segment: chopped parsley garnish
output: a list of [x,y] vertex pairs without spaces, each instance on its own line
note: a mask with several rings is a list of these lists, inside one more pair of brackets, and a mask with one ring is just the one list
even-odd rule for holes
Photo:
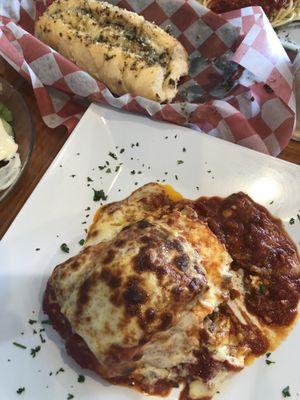
[[93,180],[89,177],[87,177],[87,181],[89,182],[93,182]]
[[116,160],[117,160],[117,157],[115,153],[111,152],[109,152],[109,156]]
[[64,368],[61,367],[59,370],[57,370],[55,374],[57,375],[61,372],[65,372]]
[[89,206],[84,210],[87,211],[91,210],[91,208]]
[[120,168],[120,166],[117,166],[115,169],[115,173],[116,171],[117,173]]
[[42,334],[39,334],[41,342],[41,343],[45,343],[47,341],[43,338]]
[[175,179],[178,180],[178,176],[176,175],[175,174]]
[[83,246],[84,242],[84,239],[82,239],[78,242],[79,244],[79,245]]
[[297,217],[300,222],[300,214],[297,214]]
[[27,349],[27,346],[25,346],[19,343],[15,342],[13,342],[13,346],[14,344],[15,346],[23,349]]
[[211,173],[212,171],[211,170],[207,170],[207,173]]
[[265,362],[267,365],[274,364],[275,364],[275,362],[268,359],[266,359]]
[[292,225],[295,223],[295,219],[293,218],[292,217],[289,221],[289,224]]
[[184,152],[186,152],[186,148],[184,146],[182,150]]
[[120,150],[120,154],[121,154],[126,150],[123,148],[121,149]]
[[66,253],[69,253],[69,248],[67,244],[66,243],[62,243],[60,247],[61,250]]
[[282,394],[284,398],[289,397],[291,397],[290,391],[290,387],[288,386],[287,386],[283,389],[282,390]]
[[33,330],[33,334],[37,334],[37,332],[34,328]]
[[102,189],[101,190],[97,190],[93,189],[94,193],[93,199],[94,201],[98,201],[103,200],[103,201],[107,199],[107,197]]
[[108,166],[105,165],[103,166],[98,166],[99,169],[102,170],[106,168]]
[[132,175],[135,175],[136,171],[135,173],[135,170],[133,170],[129,173]]
[[69,176],[73,178],[77,175],[73,174],[71,175]]
[[35,251],[40,251],[40,248],[36,248]]
[[85,380],[85,376],[81,375],[79,375],[77,380],[79,383],[83,383]]
[[45,328],[41,328],[39,331],[40,333],[45,331]]
[[38,322],[36,321],[38,320],[29,319],[28,322],[31,326],[32,325]]
[[25,392],[25,387],[21,387],[17,389],[16,393],[19,394],[23,394],[21,393]]
[[184,161],[182,160],[177,160],[177,164],[179,165],[184,163]]
[[41,350],[41,346],[36,346],[35,348],[31,348],[31,352],[30,353],[33,358],[35,357],[37,353]]
[[67,399],[68,400],[70,400],[74,398],[74,395],[69,393]]
[[108,166],[109,165],[109,161],[106,161],[106,165]]
[[269,353],[266,353],[266,357],[269,358],[271,354],[271,352],[267,352]]
[[51,325],[51,321],[49,320],[43,320],[42,319],[41,324],[47,324]]
[[260,283],[259,286],[259,292],[260,294],[264,294],[265,292],[265,288],[264,284]]
[[268,203],[271,205],[275,202],[273,200]]
[[111,168],[107,168],[106,173],[111,173]]

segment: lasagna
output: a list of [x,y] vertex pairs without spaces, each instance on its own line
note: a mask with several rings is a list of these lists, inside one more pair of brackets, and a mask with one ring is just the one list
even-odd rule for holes
[[295,246],[282,227],[281,222],[270,215],[266,209],[255,203],[244,193],[233,194],[227,198],[200,198],[194,201],[184,199],[169,187],[151,183],[137,190],[124,200],[100,207],[88,232],[84,250],[55,268],[48,282],[44,299],[44,310],[49,316],[54,327],[65,340],[67,352],[84,368],[91,369],[111,382],[136,388],[150,394],[167,395],[173,387],[182,386],[181,400],[211,398],[226,377],[241,370],[244,366],[259,356],[274,349],[288,333],[295,322],[300,292],[300,270],[298,254]]

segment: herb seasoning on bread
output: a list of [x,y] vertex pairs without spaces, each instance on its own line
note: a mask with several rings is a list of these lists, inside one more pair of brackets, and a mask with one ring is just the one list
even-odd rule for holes
[[177,84],[180,78],[188,73],[188,55],[182,45],[173,37],[157,26],[145,20],[142,16],[102,1],[92,0],[55,0],[38,20],[35,27],[36,36],[66,57],[88,72],[95,78],[101,81],[116,95],[128,93],[160,102],[170,101],[177,95]]

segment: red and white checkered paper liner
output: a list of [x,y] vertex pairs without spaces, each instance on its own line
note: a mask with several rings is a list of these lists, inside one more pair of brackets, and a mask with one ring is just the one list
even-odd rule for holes
[[[128,94],[116,98],[104,84],[98,81],[33,36],[34,22],[52,1],[48,0],[0,0],[0,53],[24,78],[31,81],[44,123],[53,128],[63,123],[71,133],[91,100],[130,111],[142,113],[153,118],[191,127],[217,137],[269,154],[276,155],[288,144],[294,127],[295,117],[295,101],[293,93],[293,67],[270,24],[260,7],[249,7],[224,14],[220,16],[203,7],[195,0],[111,0],[110,2],[138,13],[162,27],[171,26],[173,35],[182,43],[188,52],[194,68],[190,68],[189,76],[184,78],[179,88],[180,93],[194,85],[199,99],[206,99],[205,103],[181,101],[179,96],[172,104],[162,104],[140,97],[134,97]],[[224,98],[217,98],[212,95],[226,77],[226,69],[219,68],[223,60],[229,57],[239,66],[235,85]]]

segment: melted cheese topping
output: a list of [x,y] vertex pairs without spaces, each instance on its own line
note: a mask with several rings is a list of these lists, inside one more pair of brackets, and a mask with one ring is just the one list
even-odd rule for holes
[[[203,319],[215,309],[228,295],[228,284],[230,257],[224,247],[204,223],[200,222],[194,210],[187,203],[179,207],[170,199],[168,189],[156,184],[149,184],[136,191],[128,198],[120,202],[103,206],[97,213],[89,231],[85,249],[77,256],[56,268],[50,280],[50,285],[54,288],[62,312],[70,322],[74,331],[82,337],[100,362],[109,371],[110,377],[124,374],[134,355],[140,354],[139,360],[133,363],[136,373],[141,374],[150,382],[165,378],[171,373],[170,368],[182,363],[194,361],[193,353],[198,343],[199,328]],[[177,194],[172,193],[173,198],[179,199]],[[114,362],[117,355],[119,362]]]
[[[81,337],[98,361],[96,370],[105,377],[110,379],[126,378],[123,382],[136,384],[148,393],[157,395],[156,388],[161,382],[186,382],[181,398],[186,400],[207,398],[213,396],[225,378],[267,351],[274,349],[290,330],[291,326],[273,326],[264,324],[259,318],[247,310],[246,301],[245,270],[230,270],[231,258],[226,249],[199,216],[193,202],[184,199],[170,187],[156,184],[148,184],[137,190],[124,200],[101,207],[97,212],[89,230],[85,248],[80,254],[57,267],[49,280],[50,287],[54,292],[61,311],[70,323],[73,331]],[[258,291],[261,283],[258,277],[248,275],[252,286]]]

